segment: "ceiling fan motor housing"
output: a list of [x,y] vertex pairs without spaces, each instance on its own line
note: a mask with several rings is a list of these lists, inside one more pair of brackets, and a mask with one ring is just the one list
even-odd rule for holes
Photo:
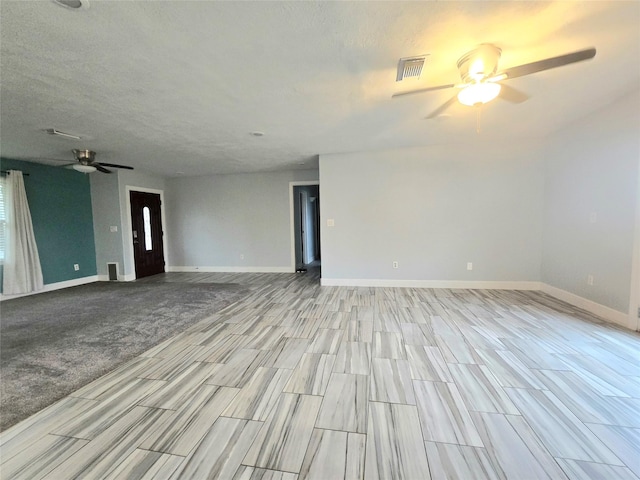
[[90,150],[78,150],[74,149],[73,152],[77,160],[81,163],[87,165],[85,164],[90,164],[94,162],[95,158],[95,152]]
[[501,49],[491,44],[482,44],[477,48],[465,54],[459,59],[457,64],[462,81],[466,83],[480,82],[495,75],[501,54]]

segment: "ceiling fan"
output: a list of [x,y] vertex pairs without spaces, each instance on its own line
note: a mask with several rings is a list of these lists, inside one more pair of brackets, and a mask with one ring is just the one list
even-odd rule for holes
[[594,47],[509,68],[498,72],[498,63],[502,50],[494,45],[490,44],[482,44],[475,49],[465,54],[458,60],[457,65],[462,80],[461,84],[449,84],[396,93],[392,97],[452,88],[460,88],[459,92],[449,100],[429,114],[426,118],[431,119],[437,117],[454,104],[456,100],[465,105],[471,106],[482,105],[498,97],[513,103],[521,103],[528,99],[528,95],[507,85],[502,84],[503,81],[579,62],[593,58],[597,52]]
[[113,172],[105,167],[117,168],[133,170],[133,167],[123,165],[99,162],[95,161],[96,152],[89,150],[80,150],[74,149],[72,151],[78,163],[69,164],[76,170],[85,173],[91,173],[97,170],[103,173],[109,174]]

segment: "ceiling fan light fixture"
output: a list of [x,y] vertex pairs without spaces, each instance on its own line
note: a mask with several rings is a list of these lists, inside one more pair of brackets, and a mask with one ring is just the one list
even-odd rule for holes
[[462,105],[473,106],[479,104],[484,104],[494,99],[499,95],[501,88],[501,84],[495,83],[484,82],[482,83],[474,83],[463,89],[458,93],[457,98]]
[[87,174],[88,173],[92,173],[96,171],[97,170],[95,166],[89,165],[78,164],[74,164],[72,168],[79,172]]

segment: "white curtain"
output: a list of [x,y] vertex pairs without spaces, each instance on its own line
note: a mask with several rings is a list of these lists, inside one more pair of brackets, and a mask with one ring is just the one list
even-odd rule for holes
[[10,170],[5,181],[6,242],[5,249],[5,259],[3,273],[3,295],[29,293],[43,288],[43,280],[38,251],[34,236],[31,216],[27,200],[22,171]]

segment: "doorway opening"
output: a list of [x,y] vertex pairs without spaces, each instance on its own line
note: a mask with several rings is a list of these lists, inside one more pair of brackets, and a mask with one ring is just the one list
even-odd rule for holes
[[165,272],[162,218],[161,203],[161,194],[130,190],[131,224],[132,229],[131,234],[136,278],[141,278]]
[[321,264],[320,233],[320,205],[319,184],[306,184],[304,185],[293,185],[292,191],[294,243],[294,266],[296,272],[304,273],[310,268],[319,268]]

